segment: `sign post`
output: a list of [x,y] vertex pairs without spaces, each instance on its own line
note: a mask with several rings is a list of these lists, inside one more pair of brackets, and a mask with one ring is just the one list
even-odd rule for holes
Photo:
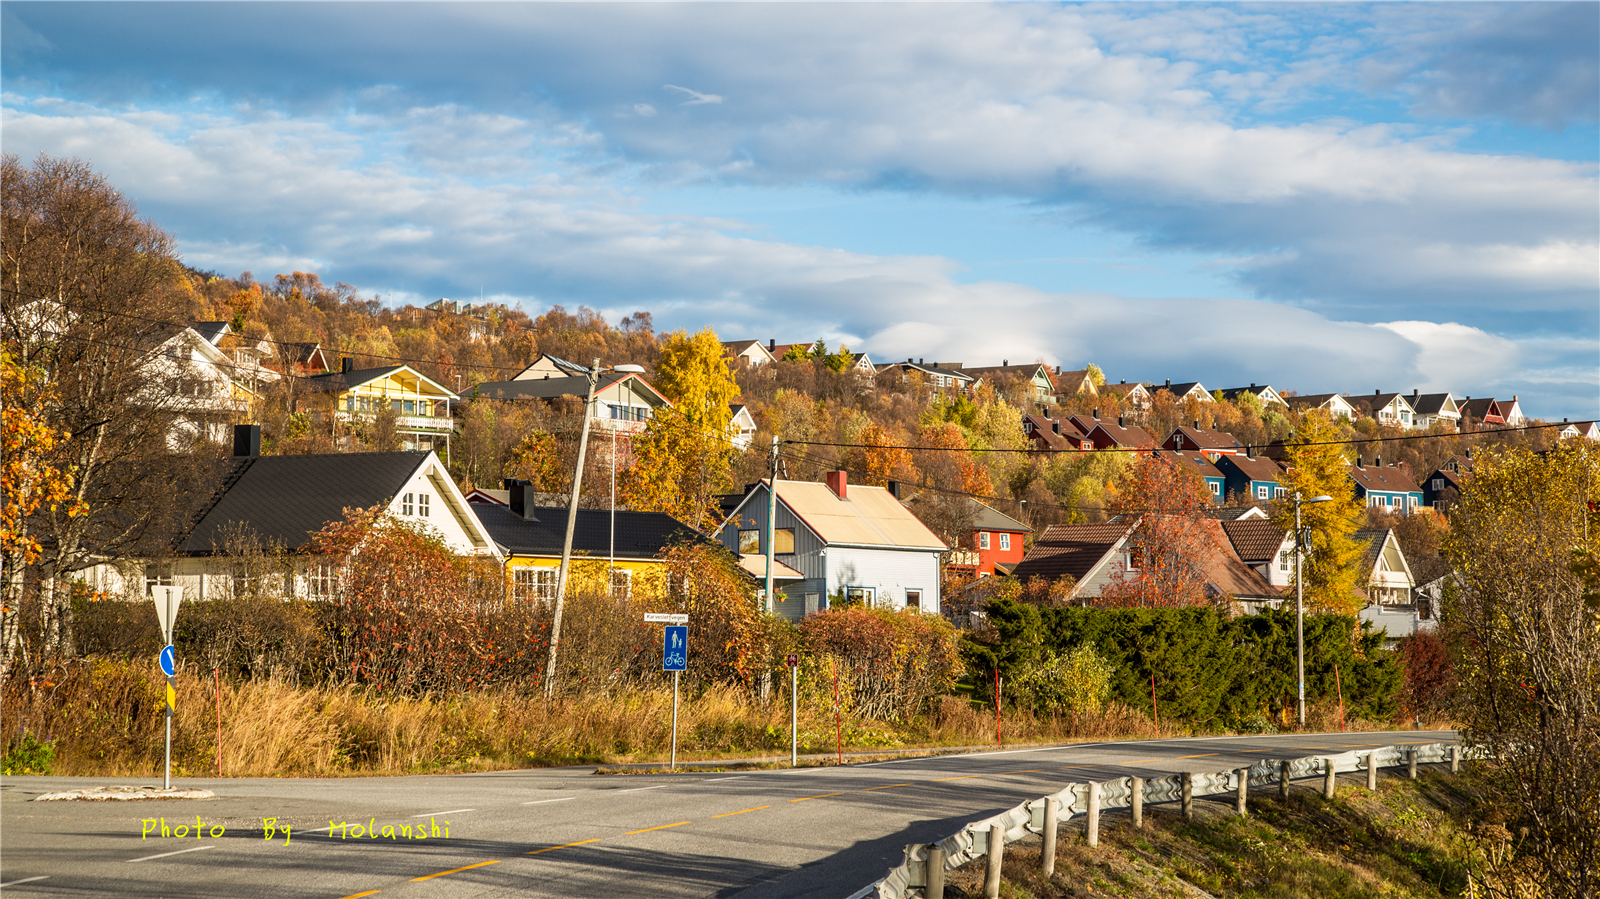
[[673,672],[673,700],[671,750],[669,770],[675,770],[676,765],[680,674],[687,668],[688,653],[687,614],[651,613],[644,616],[647,623],[659,622],[666,625],[663,629],[663,670]]
[[798,655],[794,653],[788,653],[786,659],[786,663],[791,673],[791,767],[797,767],[797,685]]
[[171,789],[171,761],[172,721],[175,715],[175,677],[176,671],[175,650],[173,644],[173,627],[178,608],[182,600],[182,588],[173,586],[152,586],[151,590],[163,637],[164,646],[159,655],[159,663],[167,679],[165,727],[165,760],[163,789]]

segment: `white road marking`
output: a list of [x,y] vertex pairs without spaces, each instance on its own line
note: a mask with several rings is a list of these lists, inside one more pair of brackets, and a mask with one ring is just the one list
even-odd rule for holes
[[633,788],[617,791],[617,792],[622,793],[635,792],[639,791],[660,789],[669,786],[669,784],[658,785],[649,787],[637,788]]
[[747,777],[750,775],[741,775],[737,776],[716,779],[711,781],[707,781],[707,783],[713,783],[729,781]]
[[0,888],[8,887],[41,880],[48,879],[48,875],[44,875],[21,879],[1,884]]
[[476,809],[468,808],[459,809],[437,812],[421,814],[410,816],[414,818],[440,816],[438,815],[454,814],[474,811]]
[[140,862],[162,858],[197,851],[208,849],[215,848],[215,844],[202,846],[140,858],[129,860],[129,863]]
[[521,803],[524,805],[529,805],[551,803],[564,801],[568,801],[577,797],[564,797],[562,798],[539,800]]

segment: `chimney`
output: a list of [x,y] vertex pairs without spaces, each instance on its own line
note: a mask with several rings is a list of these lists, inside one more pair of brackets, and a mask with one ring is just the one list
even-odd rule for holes
[[1052,428],[1054,432],[1059,435],[1061,433],[1061,429],[1059,420],[1053,420],[1052,423]]
[[1383,467],[1381,456],[1375,456],[1375,467],[1379,468]]
[[1092,413],[1092,416],[1097,422],[1100,418],[1100,409],[1094,409]]
[[925,364],[925,358],[919,358],[918,360],[918,364],[921,365]]
[[1253,392],[1257,387],[1257,385],[1255,382],[1251,382],[1250,384],[1250,388]]
[[1007,359],[1003,359],[1002,363],[1002,367],[1010,366],[1009,365],[1009,360]]
[[1414,387],[1413,396],[1414,399],[1418,399],[1420,396],[1420,390]]
[[350,357],[343,357],[341,365],[341,373],[347,374],[353,372],[354,368],[354,360]]
[[530,481],[513,478],[507,478],[502,482],[509,493],[508,505],[513,514],[519,517],[526,518],[526,487],[532,485]]
[[1165,380],[1165,386],[1170,389],[1171,383],[1170,378]]
[[1127,384],[1125,379],[1121,379],[1119,383],[1123,385]]
[[1125,428],[1124,420],[1124,416],[1119,415],[1117,419],[1117,423],[1119,428]]
[[1379,389],[1375,389],[1374,392],[1374,396],[1377,396],[1381,394],[1381,392]]
[[234,426],[234,442],[233,457],[253,457],[260,456],[261,431],[260,425],[252,424],[240,424]]
[[1363,468],[1365,467],[1363,463],[1364,461],[1362,456],[1358,454],[1357,458],[1355,463],[1357,468]]
[[897,501],[901,500],[901,484],[899,481],[891,480],[887,482],[887,489],[891,496],[895,498]]
[[826,473],[826,482],[829,489],[841,500],[848,500],[848,476],[846,471],[837,470]]
[[1197,431],[1200,430],[1200,419],[1195,419],[1193,423],[1193,429]]
[[769,339],[769,346],[768,348],[769,352],[775,351],[776,346],[775,339]]

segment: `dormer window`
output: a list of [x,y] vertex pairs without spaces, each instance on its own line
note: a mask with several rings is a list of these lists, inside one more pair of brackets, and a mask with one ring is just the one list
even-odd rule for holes
[[417,513],[419,517],[429,517],[429,511],[430,495],[425,493],[418,493]]
[[414,494],[409,492],[403,495],[401,507],[401,514],[405,516],[410,516],[414,514]]

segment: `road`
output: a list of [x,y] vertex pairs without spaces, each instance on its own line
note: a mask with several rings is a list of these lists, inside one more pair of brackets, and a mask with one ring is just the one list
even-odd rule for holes
[[1455,740],[1451,731],[1405,731],[1103,743],[913,759],[840,767],[748,772],[595,776],[591,767],[412,777],[324,779],[184,779],[174,785],[214,790],[215,800],[31,803],[33,797],[53,790],[149,781],[7,777],[0,792],[0,887],[13,896],[239,897],[442,899],[449,897],[846,897],[900,862],[905,843],[943,838],[966,822],[1056,790],[1068,782],[1232,768],[1255,761],[1381,745]]

